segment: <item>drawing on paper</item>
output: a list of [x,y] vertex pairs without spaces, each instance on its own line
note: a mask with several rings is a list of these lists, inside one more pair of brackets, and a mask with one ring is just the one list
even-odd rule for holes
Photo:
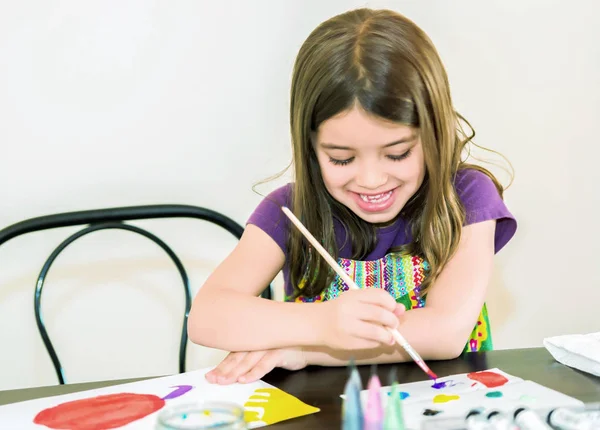
[[222,401],[231,402],[244,407],[248,428],[253,429],[293,418],[318,412],[319,409],[306,404],[295,397],[271,385],[261,381],[245,384],[217,385],[208,383],[204,375],[213,368],[207,368],[178,374],[51,397],[36,399],[0,406],[0,428],[27,430],[56,430],[60,429],[83,430],[115,429],[122,430],[146,430],[155,426],[158,414],[172,403],[172,405],[189,402]]
[[319,409],[308,405],[287,393],[277,388],[262,388],[256,389],[244,405],[246,423],[268,425],[293,418],[314,413],[319,411]]
[[190,391],[193,387],[189,385],[181,385],[162,398],[151,394],[125,393],[108,394],[66,402],[43,410],[36,415],[32,421],[36,424],[43,425],[51,429],[91,430],[114,429],[124,426],[158,411],[164,406],[166,400],[177,398]]

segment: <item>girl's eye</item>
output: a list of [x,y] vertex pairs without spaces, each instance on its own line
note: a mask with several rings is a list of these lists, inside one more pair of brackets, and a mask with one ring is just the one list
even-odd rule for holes
[[342,160],[335,159],[331,157],[329,159],[332,164],[337,165],[346,165],[350,163],[354,158],[355,157],[348,158],[350,159]]
[[388,155],[388,158],[391,160],[396,161],[400,161],[405,159],[411,154],[411,150],[409,150],[404,153],[400,155]]

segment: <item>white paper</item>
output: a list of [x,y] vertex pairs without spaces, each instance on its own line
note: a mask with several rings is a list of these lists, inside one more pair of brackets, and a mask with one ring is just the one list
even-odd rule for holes
[[[244,408],[250,421],[248,424],[251,429],[319,411],[319,409],[308,406],[296,398],[262,381],[247,384],[217,385],[208,383],[204,375],[212,368],[208,368],[180,374],[63,395],[31,400],[8,405],[0,406],[0,429],[36,430],[49,429],[46,425],[33,423],[36,415],[43,410],[71,401],[85,399],[97,400],[99,396],[123,393],[131,393],[125,401],[111,409],[126,408],[133,403],[148,400],[153,401],[158,405],[163,404],[157,411],[117,428],[127,430],[143,430],[153,429],[156,424],[158,414],[165,408],[172,405],[198,401],[222,401],[233,402]],[[97,402],[90,410],[99,424],[107,417],[98,416]],[[162,399],[181,392],[186,392],[175,398]],[[85,408],[79,408],[79,413]],[[60,419],[64,419],[65,412]]]
[[556,336],[544,339],[543,344],[556,361],[568,366],[600,377],[600,332],[595,333]]
[[[440,388],[433,388],[433,380],[402,384],[398,384],[397,391],[401,393],[406,430],[418,430],[424,422],[428,421],[446,419],[464,419],[467,413],[473,409],[489,410],[494,409],[510,413],[519,407],[527,407],[532,409],[541,410],[562,406],[582,406],[583,402],[538,384],[509,374],[497,368],[492,368],[484,371],[453,375],[437,379],[437,383],[446,382],[445,386]],[[381,387],[382,402],[385,409],[392,390],[391,386]],[[497,375],[497,378],[487,378],[491,387],[477,380],[484,372],[486,376]],[[368,389],[361,391],[362,408],[366,408]],[[426,410],[433,411],[435,415],[423,415]]]

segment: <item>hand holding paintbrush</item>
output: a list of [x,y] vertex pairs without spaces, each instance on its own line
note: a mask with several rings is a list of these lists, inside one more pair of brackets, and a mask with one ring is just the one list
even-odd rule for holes
[[[355,289],[360,289],[356,284],[325,249],[321,245],[287,207],[281,207],[284,213],[298,229],[309,242],[319,253],[331,267],[350,288]],[[428,367],[420,356],[410,345],[397,329],[388,329],[391,333],[397,343],[404,348],[414,361],[418,364],[420,368],[432,378],[437,380],[437,375]]]

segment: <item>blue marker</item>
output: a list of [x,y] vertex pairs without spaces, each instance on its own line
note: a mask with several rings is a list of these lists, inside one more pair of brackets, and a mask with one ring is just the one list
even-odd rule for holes
[[362,430],[363,422],[363,415],[360,394],[362,390],[362,383],[358,371],[353,362],[351,362],[351,372],[344,391],[345,397],[342,410],[342,430]]

